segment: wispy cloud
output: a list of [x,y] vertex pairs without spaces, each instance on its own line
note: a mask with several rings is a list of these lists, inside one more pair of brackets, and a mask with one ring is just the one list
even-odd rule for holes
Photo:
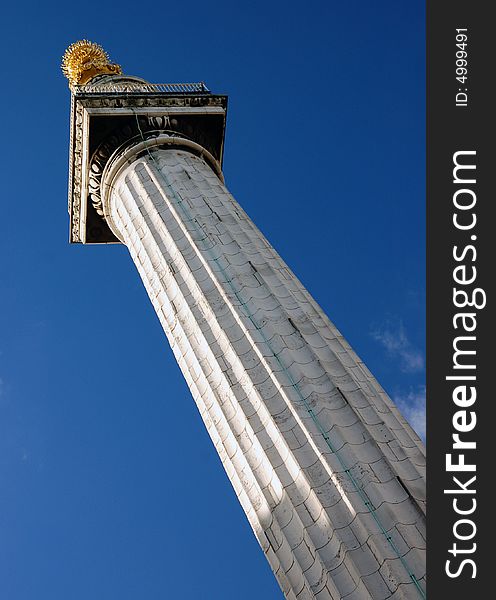
[[422,352],[413,346],[406,333],[403,323],[400,321],[387,321],[382,326],[373,328],[371,334],[374,339],[382,344],[391,357],[397,357],[400,362],[400,367],[403,372],[411,373],[421,371],[424,367],[424,358]]
[[406,394],[398,394],[394,396],[394,400],[400,411],[420,437],[425,441],[426,431],[426,390],[425,386],[420,386],[415,390],[411,390]]

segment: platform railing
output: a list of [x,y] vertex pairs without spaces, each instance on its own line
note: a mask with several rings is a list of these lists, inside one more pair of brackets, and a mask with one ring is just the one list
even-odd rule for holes
[[179,94],[202,93],[209,93],[210,91],[207,87],[204,82],[190,83],[151,83],[131,82],[113,83],[109,82],[93,86],[75,86],[73,89],[75,94],[111,94],[134,93],[138,94],[143,93],[162,93]]

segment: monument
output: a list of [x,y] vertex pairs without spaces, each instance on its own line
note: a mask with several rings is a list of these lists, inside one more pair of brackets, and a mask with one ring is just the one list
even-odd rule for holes
[[[290,600],[362,600],[425,598],[425,447],[370,372],[226,188],[222,172],[227,97],[210,93],[204,83],[152,84],[137,77],[124,75],[100,46],[84,40],[68,47],[61,66],[71,88],[71,115],[69,189],[70,243],[123,243],[128,248],[209,433],[259,543],[285,595]],[[260,201],[267,201],[261,188]]]

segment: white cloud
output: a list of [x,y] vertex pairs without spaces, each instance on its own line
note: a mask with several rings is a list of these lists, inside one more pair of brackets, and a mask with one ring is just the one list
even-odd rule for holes
[[400,411],[420,437],[425,441],[426,431],[426,390],[425,386],[420,386],[415,390],[411,390],[406,394],[399,394],[395,395],[394,400]]
[[389,355],[393,357],[398,357],[400,361],[400,367],[403,372],[411,373],[421,371],[424,367],[424,358],[422,352],[413,346],[408,338],[404,327],[401,321],[395,323],[388,321],[381,327],[375,328],[372,332],[372,337],[383,345]]

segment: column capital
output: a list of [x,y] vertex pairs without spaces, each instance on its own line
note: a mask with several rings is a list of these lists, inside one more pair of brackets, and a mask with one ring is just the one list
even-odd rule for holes
[[103,170],[99,172],[100,167],[92,168],[98,163],[92,163],[91,174],[94,178],[94,185],[98,187],[98,195],[94,195],[97,206],[98,213],[102,215],[112,232],[119,241],[125,243],[119,230],[114,221],[110,204],[111,196],[116,180],[123,170],[143,155],[159,149],[179,149],[187,151],[204,159],[223,184],[224,179],[220,164],[210,152],[192,140],[165,132],[150,131],[147,137],[141,135],[130,138],[124,147],[119,147],[106,161]]

